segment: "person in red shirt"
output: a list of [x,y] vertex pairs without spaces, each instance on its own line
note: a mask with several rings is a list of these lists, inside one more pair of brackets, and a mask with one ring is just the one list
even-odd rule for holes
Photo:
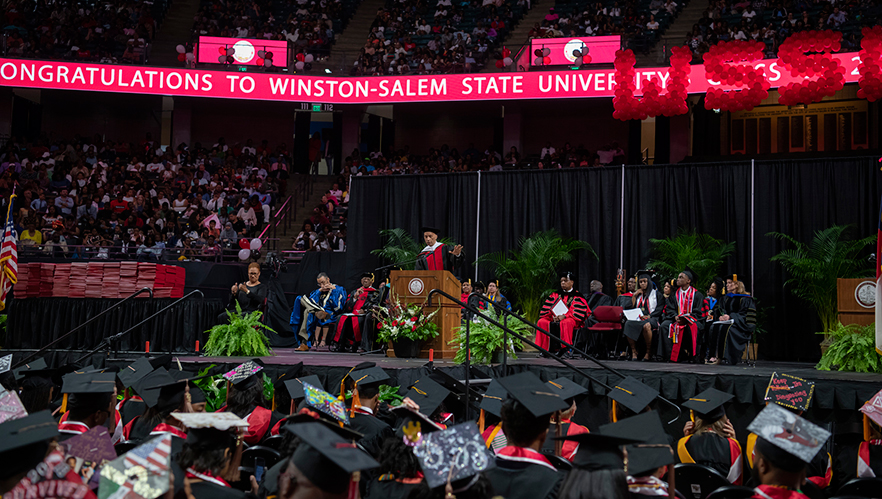
[[122,193],[118,193],[116,198],[110,202],[110,208],[113,214],[114,213],[121,215],[129,209],[129,203],[124,200]]

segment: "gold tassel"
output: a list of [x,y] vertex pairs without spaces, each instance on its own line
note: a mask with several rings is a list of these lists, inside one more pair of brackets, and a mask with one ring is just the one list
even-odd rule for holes
[[479,433],[483,433],[485,429],[485,413],[484,409],[481,409],[478,421],[479,431]]
[[863,430],[863,438],[865,442],[869,442],[871,439],[871,429],[868,417],[864,413],[862,422]]
[[68,398],[69,394],[65,393],[63,396],[62,403],[60,409],[60,411],[63,415],[66,411],[67,413]]
[[613,423],[617,422],[617,402],[613,398],[612,403],[612,421]]
[[361,406],[360,399],[358,392],[357,385],[353,389],[352,401],[350,408],[350,417],[354,417],[355,413],[355,408]]
[[338,399],[339,401],[344,402],[345,400],[345,381],[348,376],[354,371],[355,367],[353,367],[347,373],[341,380],[340,387],[340,393]]
[[555,455],[562,458],[562,449],[563,441],[558,438],[563,436],[562,433],[561,412],[557,410],[554,414],[555,422],[555,436],[559,440],[556,440],[555,445]]
[[276,410],[276,403],[275,390],[274,390],[271,402],[271,410],[274,411]]
[[738,279],[737,274],[733,274],[733,282],[737,283],[738,281]]
[[695,422],[694,410],[690,410],[690,420],[693,422]]

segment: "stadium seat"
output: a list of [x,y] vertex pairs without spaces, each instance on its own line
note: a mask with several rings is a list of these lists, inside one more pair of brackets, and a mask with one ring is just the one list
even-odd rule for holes
[[846,483],[839,488],[837,492],[837,496],[851,496],[863,498],[877,498],[882,497],[882,479],[878,478],[856,478]]
[[265,439],[263,443],[265,447],[267,447],[279,451],[281,450],[282,441],[283,439],[282,435],[274,435]]
[[267,446],[258,445],[247,448],[243,451],[241,463],[243,467],[248,467],[253,468],[257,458],[262,458],[266,468],[270,468],[281,460],[281,453],[277,450]]
[[690,463],[683,463],[675,465],[676,489],[682,493],[687,499],[706,499],[710,493],[722,487],[729,486],[729,481],[721,474],[717,471],[709,467],[702,465]]
[[733,485],[728,485],[719,488],[708,495],[706,499],[748,499],[753,496],[753,489],[748,487]]

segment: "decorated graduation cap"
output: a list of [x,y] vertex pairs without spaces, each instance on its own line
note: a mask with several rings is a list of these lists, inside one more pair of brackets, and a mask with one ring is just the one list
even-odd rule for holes
[[10,371],[12,363],[13,355],[9,354],[0,358],[0,375]]
[[28,415],[27,411],[23,405],[18,394],[15,390],[6,390],[0,387],[0,423],[12,420],[19,419]]
[[58,437],[58,424],[52,417],[50,411],[41,411],[34,414],[0,424],[0,478],[7,478],[34,467],[43,460],[48,449],[49,441]]
[[613,423],[618,420],[618,406],[620,405],[629,411],[635,414],[641,413],[659,395],[658,391],[650,387],[630,376],[628,376],[615,383],[610,391],[607,395],[612,401],[612,407]]
[[230,412],[200,413],[184,413],[174,412],[170,414],[180,421],[188,428],[186,444],[196,451],[203,451],[224,449],[236,446],[236,433],[250,425],[247,421]]
[[709,388],[689,399],[681,405],[691,410],[697,416],[707,423],[711,423],[716,421],[725,416],[725,410],[724,405],[735,396],[729,393],[723,392],[714,388]]
[[413,449],[413,453],[418,459],[428,486],[434,488],[450,484],[453,493],[466,489],[477,480],[477,476],[482,472],[495,467],[495,462],[488,452],[478,429],[473,422],[467,422],[442,431],[423,435],[421,440]]
[[131,450],[127,453],[109,462],[101,468],[98,499],[120,498],[131,499],[153,499],[163,496],[169,489],[170,458],[172,437],[169,433],[156,437]]
[[602,425],[599,429],[600,434],[618,437],[633,438],[642,441],[639,443],[626,445],[628,456],[627,474],[634,476],[639,476],[676,462],[673,450],[669,444],[660,418],[656,411],[650,411],[613,423]]
[[322,491],[332,494],[342,494],[357,489],[361,471],[378,467],[379,463],[357,446],[354,442],[345,440],[320,423],[304,423],[291,425],[288,429],[302,440],[290,460],[310,482]]
[[88,461],[95,463],[102,463],[106,461],[112,461],[117,458],[109,431],[104,426],[98,426],[92,428],[86,432],[75,436],[67,440],[63,443],[67,454]]
[[556,393],[570,405],[573,401],[577,402],[587,394],[588,390],[581,385],[567,378],[562,377],[546,382],[546,384],[552,393]]
[[305,397],[303,385],[306,383],[320,389],[324,388],[318,376],[316,375],[308,375],[284,381],[284,386],[293,402],[298,402]]
[[776,467],[789,472],[797,472],[801,470],[815,457],[830,436],[830,432],[775,404],[769,404],[762,410],[748,427],[749,431],[755,433],[758,437],[755,449],[772,463]]
[[345,406],[342,400],[325,391],[306,382],[302,384],[304,396],[300,406],[301,409],[306,408],[323,414],[329,418],[337,421],[341,424],[348,424],[350,415]]
[[555,440],[574,441],[580,445],[573,459],[573,465],[581,469],[589,471],[606,470],[625,470],[624,455],[621,446],[641,442],[635,438],[613,436],[597,433],[581,433],[583,434],[569,435],[555,438]]
[[414,382],[406,396],[415,402],[419,407],[421,413],[431,416],[441,405],[451,392],[438,383],[427,377],[424,377]]
[[116,385],[116,373],[82,373],[74,372],[64,376],[62,387],[63,398],[61,411],[65,412],[68,410],[88,412],[98,411],[107,407]]
[[791,409],[799,411],[803,411],[807,410],[813,397],[814,389],[814,383],[798,377],[785,374],[780,374],[773,372],[766,390],[764,397],[765,402],[772,402]]
[[405,443],[411,447],[417,445],[421,440],[423,435],[438,431],[445,429],[433,421],[425,414],[421,412],[404,405],[400,405],[391,409],[391,412],[397,416],[401,422],[400,426],[396,430],[396,435],[405,439]]
[[871,440],[871,421],[877,425],[882,426],[882,390],[876,394],[859,409],[863,416],[863,426],[864,440],[867,441]]
[[508,391],[509,396],[519,403],[536,418],[552,414],[556,411],[566,410],[570,407],[558,393],[551,392],[549,386],[544,383],[534,374],[530,372],[523,372],[514,375],[499,379],[499,383]]
[[248,388],[255,384],[259,383],[261,379],[257,374],[263,370],[263,366],[256,360],[250,360],[241,364],[235,368],[223,374],[223,377],[239,390],[243,390]]
[[125,387],[133,387],[143,378],[152,372],[154,369],[150,361],[142,357],[137,360],[133,363],[121,369],[117,374],[118,377]]

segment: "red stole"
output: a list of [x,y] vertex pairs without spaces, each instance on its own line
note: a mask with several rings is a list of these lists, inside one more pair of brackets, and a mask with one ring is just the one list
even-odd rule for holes
[[669,338],[673,339],[673,344],[671,354],[671,362],[677,362],[681,348],[684,333],[688,327],[692,341],[692,352],[695,356],[697,348],[697,329],[696,318],[691,316],[682,317],[685,314],[691,314],[694,300],[695,289],[690,286],[685,292],[681,288],[676,291],[675,296],[678,306],[679,315],[688,322],[686,325],[679,325],[676,321],[671,324],[669,328]]
[[532,449],[513,446],[510,445],[498,450],[496,454],[497,459],[500,459],[509,461],[526,462],[546,467],[556,471],[556,468],[540,453]]
[[364,304],[368,297],[370,292],[376,291],[373,287],[364,288],[355,303],[352,312],[355,316],[343,314],[338,321],[335,334],[334,341],[339,342],[343,335],[344,328],[347,321],[352,323],[353,337],[356,342],[360,342],[362,335],[357,315],[359,315]]
[[882,440],[878,439],[862,442],[861,443],[858,451],[857,470],[856,478],[875,478],[876,476],[871,466],[870,460],[870,445],[882,445]]
[[427,270],[444,270],[443,253],[444,245],[440,244],[434,251],[421,253],[421,256],[425,257],[427,261]]
[[74,435],[86,433],[90,428],[85,424],[81,422],[71,421],[66,421],[59,423],[58,428],[59,433],[74,434]]
[[225,480],[221,478],[216,476],[212,473],[208,471],[198,472],[192,468],[187,468],[185,474],[186,478],[197,479],[207,482],[214,483],[214,484],[229,488],[231,486]]
[[168,433],[176,437],[187,439],[187,434],[180,429],[176,427],[169,425],[165,423],[159,423],[150,433],[150,435],[162,435]]
[[808,499],[808,497],[797,491],[790,490],[782,487],[778,487],[770,485],[760,485],[754,489],[754,494],[752,497],[756,499]]
[[249,424],[248,430],[243,441],[250,445],[254,445],[261,441],[270,427],[272,411],[259,406],[258,405],[245,419]]
[[[568,440],[563,442],[562,449],[562,456],[568,460],[572,461],[578,450],[579,446],[578,442]],[[589,430],[585,427],[581,425],[573,423],[569,420],[562,420],[562,425],[567,425],[566,436],[576,435],[578,434],[589,433]]]

